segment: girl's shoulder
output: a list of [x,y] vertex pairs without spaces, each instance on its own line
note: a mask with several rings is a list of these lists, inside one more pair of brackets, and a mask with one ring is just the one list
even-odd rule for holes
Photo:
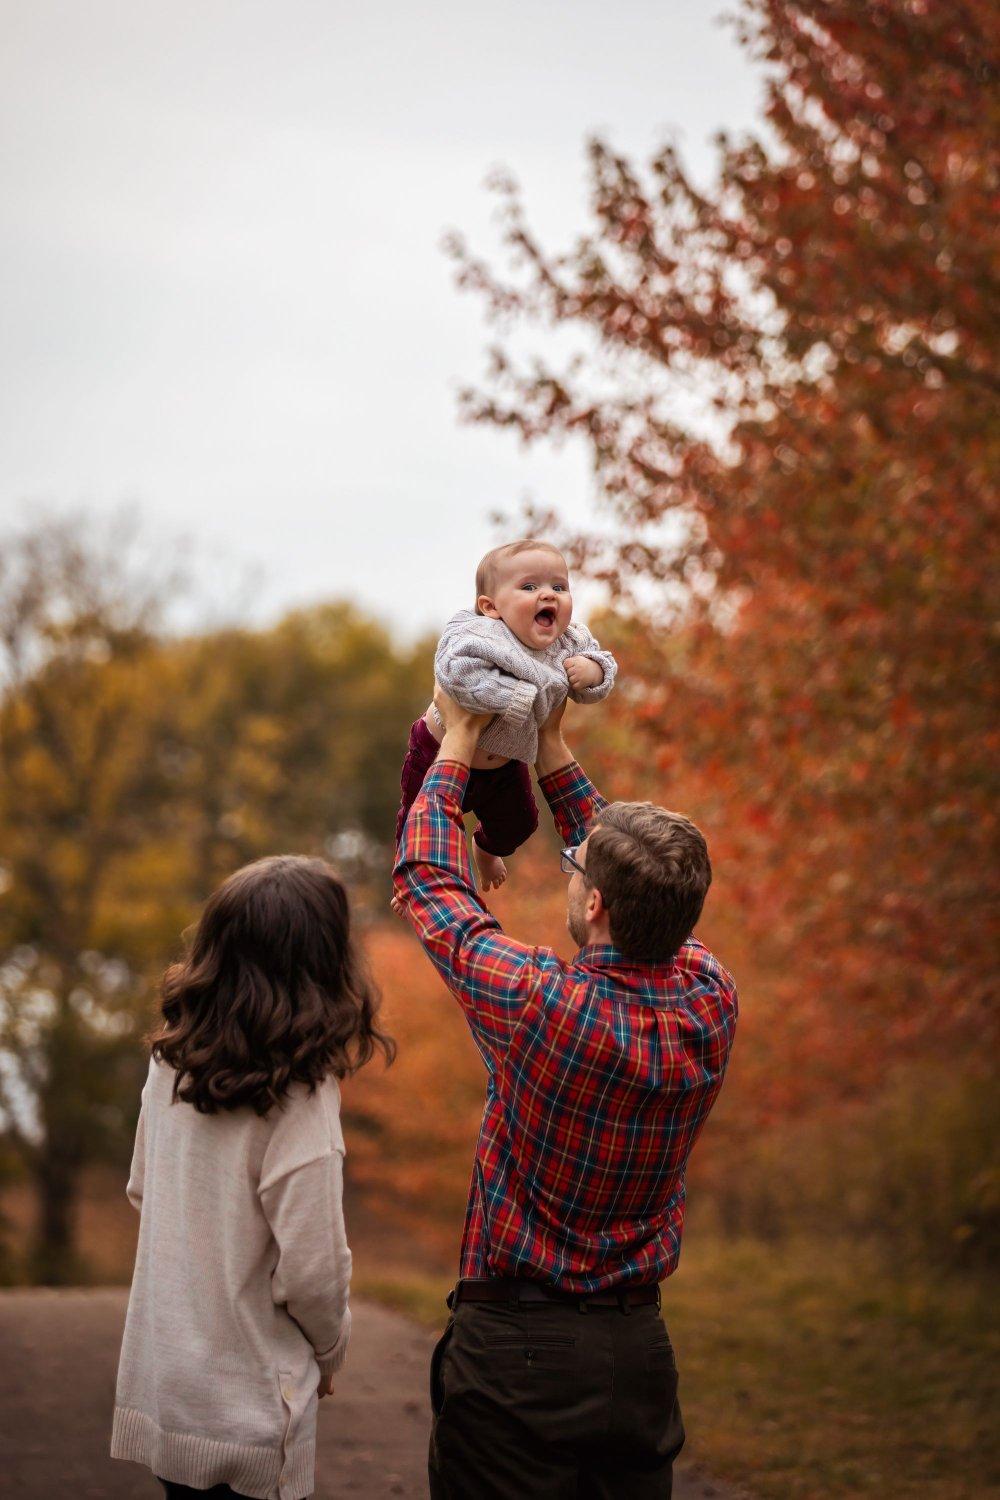
[[298,1083],[291,1086],[278,1106],[268,1112],[269,1134],[261,1170],[262,1187],[303,1165],[336,1152],[344,1153],[345,1146],[340,1117],[341,1094],[338,1080],[331,1073],[311,1091],[307,1085]]
[[175,1077],[175,1069],[169,1064],[159,1059],[151,1053],[149,1059],[147,1074],[142,1090],[142,1098],[147,1104],[161,1097],[172,1102]]
[[326,1125],[330,1149],[345,1152],[345,1145],[341,1120],[341,1092],[339,1082],[335,1075],[329,1074],[317,1087],[314,1095]]
[[341,1123],[341,1092],[338,1080],[332,1072],[312,1089],[304,1083],[293,1083],[285,1095],[280,1109],[272,1111],[277,1125],[279,1115],[289,1129],[308,1135],[317,1145],[343,1150],[343,1137]]

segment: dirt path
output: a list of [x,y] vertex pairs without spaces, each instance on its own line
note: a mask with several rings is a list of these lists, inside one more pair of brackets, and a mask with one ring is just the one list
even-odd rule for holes
[[[121,1289],[37,1290],[0,1292],[0,1470],[3,1493],[22,1500],[46,1500],[72,1495],[75,1500],[153,1500],[162,1493],[145,1468],[112,1460],[106,1455],[117,1360],[127,1296]],[[428,1427],[427,1368],[433,1337],[403,1317],[366,1302],[355,1303],[351,1356],[335,1397],[320,1404],[316,1500],[334,1500],[338,1497],[426,1496],[425,1458]],[[675,1500],[727,1500],[726,1492],[688,1473],[675,1484]]]

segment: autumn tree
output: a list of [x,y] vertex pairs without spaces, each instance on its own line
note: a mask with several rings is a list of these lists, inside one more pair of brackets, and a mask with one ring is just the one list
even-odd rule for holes
[[[761,1109],[794,1107],[820,1089],[863,1092],[906,1048],[981,1043],[992,963],[988,897],[995,865],[996,658],[994,574],[998,421],[996,200],[998,11],[985,0],[747,0],[737,21],[741,41],[764,71],[767,134],[734,142],[722,137],[715,186],[699,191],[671,146],[640,168],[599,139],[590,144],[591,224],[568,254],[550,254],[531,231],[516,185],[504,174],[497,183],[511,268],[500,272],[452,237],[460,285],[478,294],[501,331],[485,385],[463,396],[469,419],[509,428],[527,442],[578,439],[587,445],[613,536],[566,533],[574,559],[608,584],[621,621],[621,698],[631,709],[615,776],[667,801],[684,797],[711,830],[721,878],[713,909],[753,961],[782,1023],[758,1032]],[[524,336],[544,325],[580,339],[564,366],[523,356]],[[557,519],[535,510],[528,523],[554,531]]]
[[298,612],[266,629],[231,628],[181,634],[167,630],[163,607],[173,592],[166,574],[137,566],[136,549],[120,533],[102,541],[85,519],[50,523],[5,540],[0,589],[0,959],[0,1133],[34,1186],[39,1209],[32,1275],[53,1282],[75,1276],[74,1217],[84,1171],[92,1163],[126,1157],[145,1063],[139,1041],[151,1021],[157,977],[212,887],[235,867],[263,854],[292,850],[331,856],[354,886],[355,900],[385,901],[401,761],[409,722],[426,697],[431,667],[428,642],[400,649],[383,628],[350,604],[336,603]]
[[170,765],[176,852],[189,851],[189,899],[198,900],[234,866],[281,847],[333,856],[381,905],[390,864],[400,768],[409,724],[426,699],[432,677],[432,649],[429,641],[399,647],[387,630],[350,602],[338,601],[293,611],[269,629],[232,627],[162,643],[162,689],[173,705],[161,754]]
[[17,1149],[37,1190],[39,1217],[35,1272],[44,1279],[61,1280],[72,1268],[72,1213],[81,1167],[107,1149],[121,1092],[136,1081],[131,1012],[150,944],[108,901],[110,873],[146,840],[159,816],[164,777],[153,753],[158,711],[145,686],[161,595],[156,579],[140,576],[127,559],[129,538],[117,532],[103,546],[87,540],[79,523],[53,522],[5,543],[0,578],[0,654],[4,675],[0,712],[0,1065],[0,1095],[5,1133]]

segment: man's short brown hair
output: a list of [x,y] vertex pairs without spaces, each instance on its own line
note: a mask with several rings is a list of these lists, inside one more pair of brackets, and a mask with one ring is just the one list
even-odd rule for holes
[[586,846],[586,880],[600,891],[607,911],[612,942],[630,959],[647,962],[669,962],[691,934],[699,917],[712,879],[707,844],[699,829],[687,817],[647,802],[613,802],[599,811]]
[[485,554],[478,565],[476,575],[476,596],[475,611],[480,614],[478,603],[480,596],[492,597],[499,563],[506,559],[531,550],[547,551],[564,560],[562,552],[552,544],[542,540],[528,538],[497,546]]

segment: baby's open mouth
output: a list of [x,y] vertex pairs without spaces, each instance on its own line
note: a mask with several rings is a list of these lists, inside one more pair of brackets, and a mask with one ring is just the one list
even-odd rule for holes
[[549,626],[555,623],[556,617],[556,611],[551,607],[546,606],[538,610],[534,617],[536,623],[543,626]]

